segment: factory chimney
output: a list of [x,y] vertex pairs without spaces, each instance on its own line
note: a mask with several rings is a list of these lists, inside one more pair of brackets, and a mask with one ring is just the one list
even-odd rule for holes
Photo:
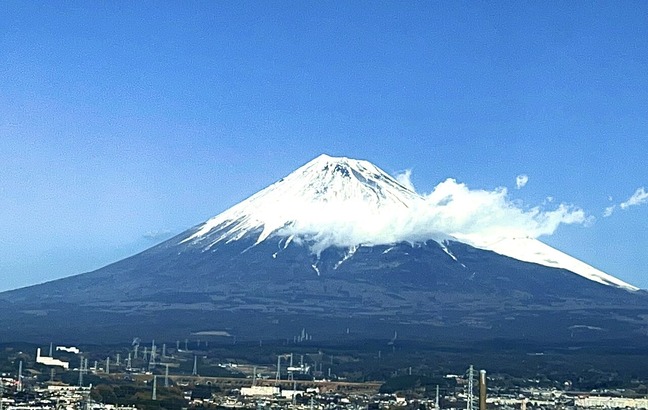
[[480,370],[479,377],[479,410],[487,410],[486,403],[487,394],[486,371],[484,370]]
[[23,362],[22,359],[19,363],[19,368],[17,384],[17,390],[18,392],[22,391],[22,374]]

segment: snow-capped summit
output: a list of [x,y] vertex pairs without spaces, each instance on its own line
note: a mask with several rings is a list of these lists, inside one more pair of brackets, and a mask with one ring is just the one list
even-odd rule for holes
[[442,232],[436,227],[445,225],[437,223],[443,216],[423,197],[368,161],[321,155],[280,180],[199,226],[180,242],[207,249],[252,235],[258,244],[273,236],[287,238],[286,245],[292,241],[307,244],[313,253],[318,255],[328,247],[354,248],[358,246],[385,245],[403,242],[415,243],[434,240],[442,244],[447,240],[457,241],[523,261],[568,270],[598,283],[630,290],[637,288],[546,245],[535,238],[497,238],[461,235],[456,232]]
[[399,222],[395,215],[405,215],[423,202],[419,195],[401,184],[391,176],[368,161],[321,155],[280,180],[206,222],[194,233],[183,241],[212,246],[219,242],[236,240],[248,234],[256,235],[258,244],[273,234],[312,241],[314,251],[320,251],[331,245],[344,246],[397,242],[404,239],[396,235],[387,233],[387,226]]

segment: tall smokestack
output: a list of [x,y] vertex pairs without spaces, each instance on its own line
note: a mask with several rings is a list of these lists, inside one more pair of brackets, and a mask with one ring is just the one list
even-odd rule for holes
[[484,370],[480,370],[479,377],[479,410],[486,410],[487,387],[486,378],[486,371]]
[[17,391],[22,391],[22,371],[23,363],[22,359],[19,363],[19,368],[17,386]]

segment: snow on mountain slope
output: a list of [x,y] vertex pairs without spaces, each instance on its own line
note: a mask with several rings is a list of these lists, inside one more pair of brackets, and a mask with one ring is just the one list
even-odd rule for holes
[[602,272],[533,238],[515,239],[519,236],[464,235],[459,231],[444,231],[440,227],[448,227],[448,198],[444,197],[433,203],[369,162],[342,157],[338,158],[321,155],[280,180],[199,226],[196,231],[181,241],[207,250],[220,243],[235,241],[252,234],[257,244],[274,235],[285,238],[285,247],[292,241],[309,244],[312,252],[317,255],[330,246],[351,247],[410,242],[456,240],[520,260],[557,268],[563,268],[602,284],[633,290],[637,288]]
[[609,285],[622,288],[633,291],[640,290],[638,288],[599,270],[536,239],[527,237],[521,238],[507,238],[498,240],[494,242],[482,241],[473,243],[472,245],[479,248],[489,250],[505,256],[508,256],[518,260],[535,263],[546,266],[565,269],[578,274],[591,280],[605,285]]

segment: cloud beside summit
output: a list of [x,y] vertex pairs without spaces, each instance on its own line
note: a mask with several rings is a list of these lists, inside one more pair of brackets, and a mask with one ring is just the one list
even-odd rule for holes
[[[548,209],[544,205],[530,206],[510,198],[508,190],[503,187],[492,190],[474,189],[449,177],[428,193],[417,193],[422,200],[408,206],[388,206],[377,209],[360,202],[345,206],[328,203],[309,210],[310,217],[304,218],[302,214],[291,226],[279,230],[280,235],[293,235],[298,241],[301,237],[313,243],[313,251],[318,253],[332,245],[348,247],[363,244],[386,244],[404,241],[413,242],[430,239],[441,240],[453,238],[475,245],[483,244],[504,238],[527,237],[535,238],[551,235],[563,224],[588,224],[593,220],[579,207],[563,203],[555,205]],[[394,177],[400,184],[412,190],[411,171],[407,170]]]

